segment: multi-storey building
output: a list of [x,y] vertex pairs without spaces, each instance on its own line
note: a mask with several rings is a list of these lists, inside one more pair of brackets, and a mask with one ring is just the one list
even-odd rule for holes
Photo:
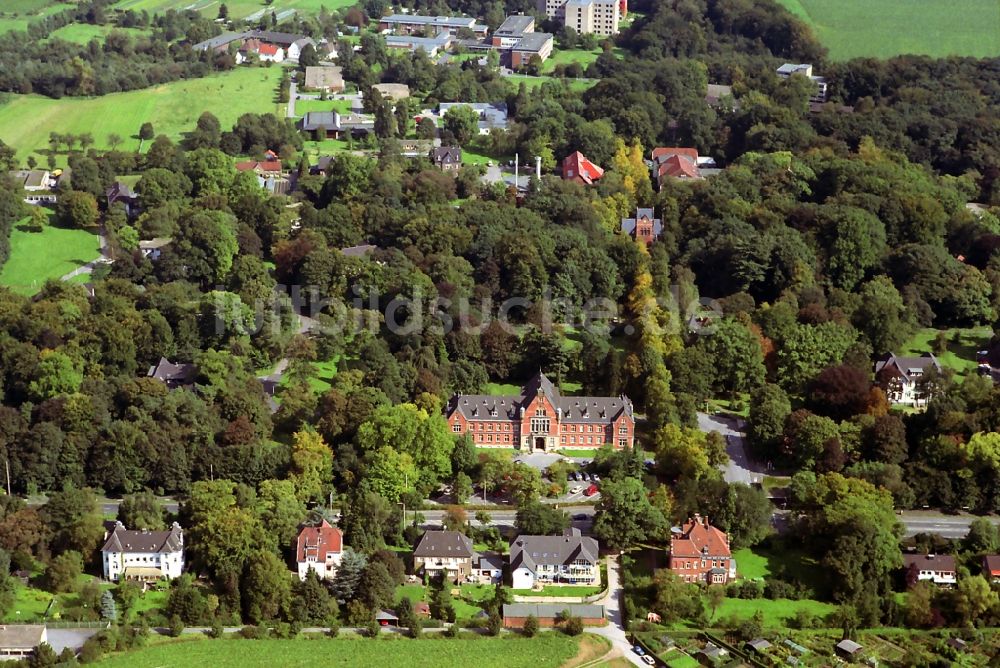
[[732,556],[727,534],[710,524],[708,519],[695,514],[693,518],[684,523],[679,529],[675,529],[671,539],[669,567],[672,572],[685,582],[705,582],[709,584],[725,584],[736,577],[736,563]]
[[472,575],[473,563],[477,558],[471,539],[458,531],[426,531],[413,550],[413,568],[415,573],[431,576],[442,574],[449,580],[464,581]]
[[514,396],[484,395],[454,395],[444,411],[454,433],[469,433],[476,445],[482,447],[514,447],[528,451],[549,451],[578,448],[594,449],[608,442],[617,448],[630,447],[634,445],[634,420],[632,403],[626,396],[604,397],[563,396],[545,375],[540,372],[522,388],[521,394]]
[[343,551],[343,535],[340,529],[331,525],[324,519],[319,526],[306,526],[301,529],[296,542],[296,559],[299,579],[305,581],[309,570],[314,570],[320,579],[333,579],[342,559]]
[[593,34],[609,36],[618,34],[620,22],[627,10],[626,0],[537,0],[537,7],[539,11],[581,34]]
[[183,570],[184,560],[183,533],[179,525],[175,522],[169,531],[127,530],[119,521],[107,538],[102,550],[103,571],[105,579],[116,582],[120,580],[153,581],[164,578],[169,580],[178,577]]
[[595,538],[582,536],[579,528],[571,528],[563,531],[562,536],[544,536],[520,535],[510,545],[510,570],[513,589],[531,589],[537,584],[555,584],[598,585],[601,579],[598,559],[599,547]]

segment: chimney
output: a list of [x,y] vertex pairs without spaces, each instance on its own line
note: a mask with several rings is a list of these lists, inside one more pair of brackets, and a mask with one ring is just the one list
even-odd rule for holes
[[536,176],[540,181],[541,175],[541,157],[536,155],[535,160],[535,166]]

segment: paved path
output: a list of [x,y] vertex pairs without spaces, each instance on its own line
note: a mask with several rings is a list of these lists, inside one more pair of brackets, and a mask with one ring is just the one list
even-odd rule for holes
[[102,264],[110,263],[110,259],[107,255],[108,242],[103,225],[101,225],[98,230],[99,247],[101,253],[99,257],[62,276],[59,280],[67,281],[78,275],[86,274],[90,274],[97,265]]
[[289,94],[289,100],[287,104],[286,118],[295,118],[295,104],[297,97],[297,84],[293,79],[290,83]]
[[647,666],[631,650],[631,646],[627,639],[625,630],[622,624],[621,608],[623,593],[619,575],[619,564],[617,556],[610,556],[607,561],[608,583],[608,592],[604,598],[596,601],[596,604],[604,605],[608,624],[603,627],[587,627],[588,632],[607,638],[612,644],[613,648],[621,652],[621,656],[634,665],[642,667]]
[[747,453],[745,445],[745,435],[742,430],[744,426],[742,420],[731,418],[726,416],[697,413],[698,428],[704,432],[718,432],[725,437],[727,452],[729,460],[723,470],[725,480],[731,483],[738,482],[746,484],[760,483],[766,474],[766,467],[752,460]]

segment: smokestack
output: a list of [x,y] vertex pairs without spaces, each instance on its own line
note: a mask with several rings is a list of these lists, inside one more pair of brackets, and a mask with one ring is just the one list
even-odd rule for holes
[[515,158],[514,181],[515,192],[518,187],[519,165],[519,154],[515,153]]
[[541,156],[535,156],[535,164],[536,178],[540,180],[541,176]]

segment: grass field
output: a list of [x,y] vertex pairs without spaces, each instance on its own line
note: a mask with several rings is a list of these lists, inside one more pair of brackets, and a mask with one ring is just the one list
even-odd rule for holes
[[0,32],[15,30],[24,31],[30,23],[74,6],[68,3],[60,3],[52,4],[50,0],[3,0],[0,4]]
[[[481,601],[493,595],[494,587],[487,585],[464,584],[460,586],[463,597],[453,596],[453,605],[458,619],[469,619],[481,612],[482,608],[469,601]],[[397,602],[404,597],[409,598],[412,604],[421,601],[430,603],[431,593],[428,588],[420,584],[409,584],[399,586],[396,591],[396,598]]]
[[[91,132],[97,149],[108,148],[107,137],[114,132],[127,140],[119,147],[124,150],[135,150],[139,145],[135,136],[143,122],[151,122],[157,134],[165,134],[176,141],[193,128],[202,111],[210,111],[218,117],[223,129],[229,129],[241,114],[251,112],[284,114],[284,105],[275,102],[281,67],[250,68],[243,67],[224,74],[198,79],[175,82],[147,89],[92,98],[65,98],[56,100],[36,95],[8,95],[0,107],[0,139],[17,150],[19,159],[23,160],[33,151],[48,151],[49,132],[76,133]],[[65,163],[65,154],[59,154],[59,162]],[[45,156],[40,155],[39,164],[45,164]]]
[[939,331],[944,331],[948,340],[946,353],[935,355],[943,367],[954,370],[959,377],[976,373],[977,366],[976,352],[987,347],[993,333],[990,327],[939,330],[931,328],[924,328],[917,332],[896,354],[918,356],[932,351],[932,345]]
[[134,29],[123,29],[108,25],[97,25],[74,23],[55,30],[50,34],[50,38],[57,38],[74,43],[85,44],[95,38],[102,42],[107,35],[114,30],[128,34],[134,38],[148,34],[146,30]]
[[[269,6],[261,0],[225,0],[231,19],[258,18],[265,12],[274,11],[277,16],[284,18],[283,13],[295,10],[305,13],[316,13],[324,6],[331,11],[358,4],[358,0],[274,0]],[[145,10],[151,13],[162,13],[169,9],[179,10],[189,8],[200,11],[205,16],[216,17],[221,0],[121,0],[113,6],[118,9],[131,9],[137,11]]]
[[558,668],[577,655],[581,640],[556,633],[546,633],[532,639],[516,637],[463,639],[432,639],[410,640],[398,638],[365,639],[359,638],[276,640],[197,639],[169,642],[109,658],[95,665],[107,668],[181,668],[211,666],[218,668],[311,668],[316,665],[339,666],[404,666],[408,668],[440,668],[444,666],[475,666],[479,668]]
[[763,627],[768,628],[782,628],[787,626],[787,621],[793,618],[799,610],[804,610],[821,618],[836,610],[835,605],[810,599],[796,600],[779,599],[775,600],[763,599],[735,599],[727,598],[722,602],[713,618],[713,622],[729,617],[734,617],[741,620],[750,618],[759,610],[763,617]]
[[19,582],[15,584],[15,601],[13,607],[3,619],[5,621],[36,621],[41,619],[53,597],[50,593],[37,589],[25,586]]
[[15,292],[28,295],[36,293],[48,278],[57,278],[97,258],[100,254],[98,237],[93,232],[49,226],[41,232],[29,232],[16,225],[11,234],[11,256],[0,270],[0,284],[9,287]]
[[310,112],[327,111],[335,111],[344,114],[350,113],[351,109],[351,102],[348,100],[296,100],[295,105],[295,112],[296,116],[301,117]]
[[818,38],[828,47],[832,60],[845,60],[855,57],[889,57],[901,54],[923,54],[941,57],[951,55],[986,57],[1000,55],[1000,2],[991,0],[876,0],[778,0],[781,4],[813,26]]
[[599,81],[596,79],[563,79],[545,76],[512,75],[505,77],[505,80],[511,83],[517,88],[521,83],[525,83],[529,91],[539,87],[546,82],[563,82],[570,87],[571,90],[579,92],[585,91],[595,85]]
[[514,589],[510,590],[511,594],[521,596],[567,597],[584,597],[591,596],[600,592],[602,587],[586,586],[556,585],[543,586],[541,590],[523,589]]

